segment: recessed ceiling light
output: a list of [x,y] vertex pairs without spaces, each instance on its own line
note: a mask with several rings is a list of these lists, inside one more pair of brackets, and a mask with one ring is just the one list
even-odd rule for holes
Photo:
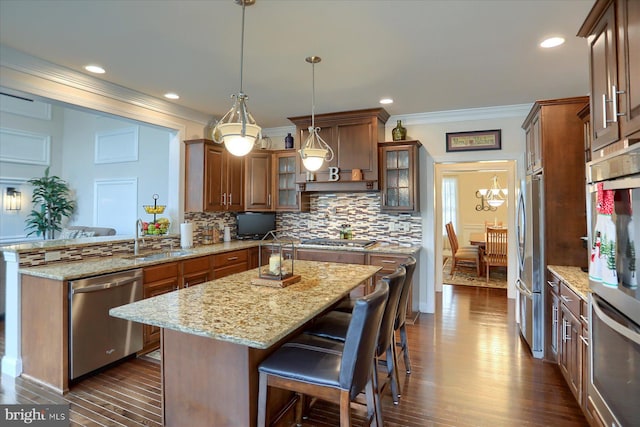
[[565,39],[561,37],[552,37],[546,39],[540,43],[540,46],[544,48],[552,48],[561,45],[565,42]]
[[180,98],[178,94],[169,92],[171,93],[168,93],[164,94],[165,99],[166,98],[175,100]]
[[98,74],[103,74],[105,73],[105,69],[97,65],[88,65],[84,67],[87,71]]
[[389,98],[383,98],[378,102],[381,104],[392,104],[394,102],[393,99]]

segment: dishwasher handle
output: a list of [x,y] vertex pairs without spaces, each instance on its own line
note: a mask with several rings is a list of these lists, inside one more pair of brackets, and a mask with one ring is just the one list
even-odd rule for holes
[[72,289],[71,294],[87,293],[100,291],[102,290],[124,286],[137,281],[141,278],[134,276],[130,277],[127,277],[123,279],[92,285],[85,287],[76,289]]

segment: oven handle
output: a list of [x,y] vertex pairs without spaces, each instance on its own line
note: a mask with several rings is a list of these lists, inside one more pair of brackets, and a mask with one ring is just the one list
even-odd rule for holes
[[635,332],[632,330],[621,325],[613,319],[606,315],[595,298],[591,301],[593,309],[598,317],[603,322],[612,329],[621,335],[629,339],[637,344],[640,344],[640,334]]
[[129,277],[123,280],[117,280],[112,282],[102,283],[81,288],[76,289],[72,289],[71,294],[85,293],[96,292],[102,290],[123,286],[139,280],[139,277]]

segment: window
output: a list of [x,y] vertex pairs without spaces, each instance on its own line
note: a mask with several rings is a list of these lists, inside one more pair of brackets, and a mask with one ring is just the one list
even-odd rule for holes
[[[443,235],[446,236],[446,230],[445,225],[450,222],[451,222],[456,230],[458,229],[457,224],[457,202],[458,182],[457,177],[443,177],[442,182],[442,204],[443,208],[442,217]],[[445,242],[449,242],[445,238]]]

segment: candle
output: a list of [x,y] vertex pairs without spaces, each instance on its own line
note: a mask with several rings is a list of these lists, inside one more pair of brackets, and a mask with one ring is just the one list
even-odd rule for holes
[[281,254],[274,254],[270,256],[269,261],[269,270],[270,274],[277,275],[281,274],[280,273],[281,259]]

